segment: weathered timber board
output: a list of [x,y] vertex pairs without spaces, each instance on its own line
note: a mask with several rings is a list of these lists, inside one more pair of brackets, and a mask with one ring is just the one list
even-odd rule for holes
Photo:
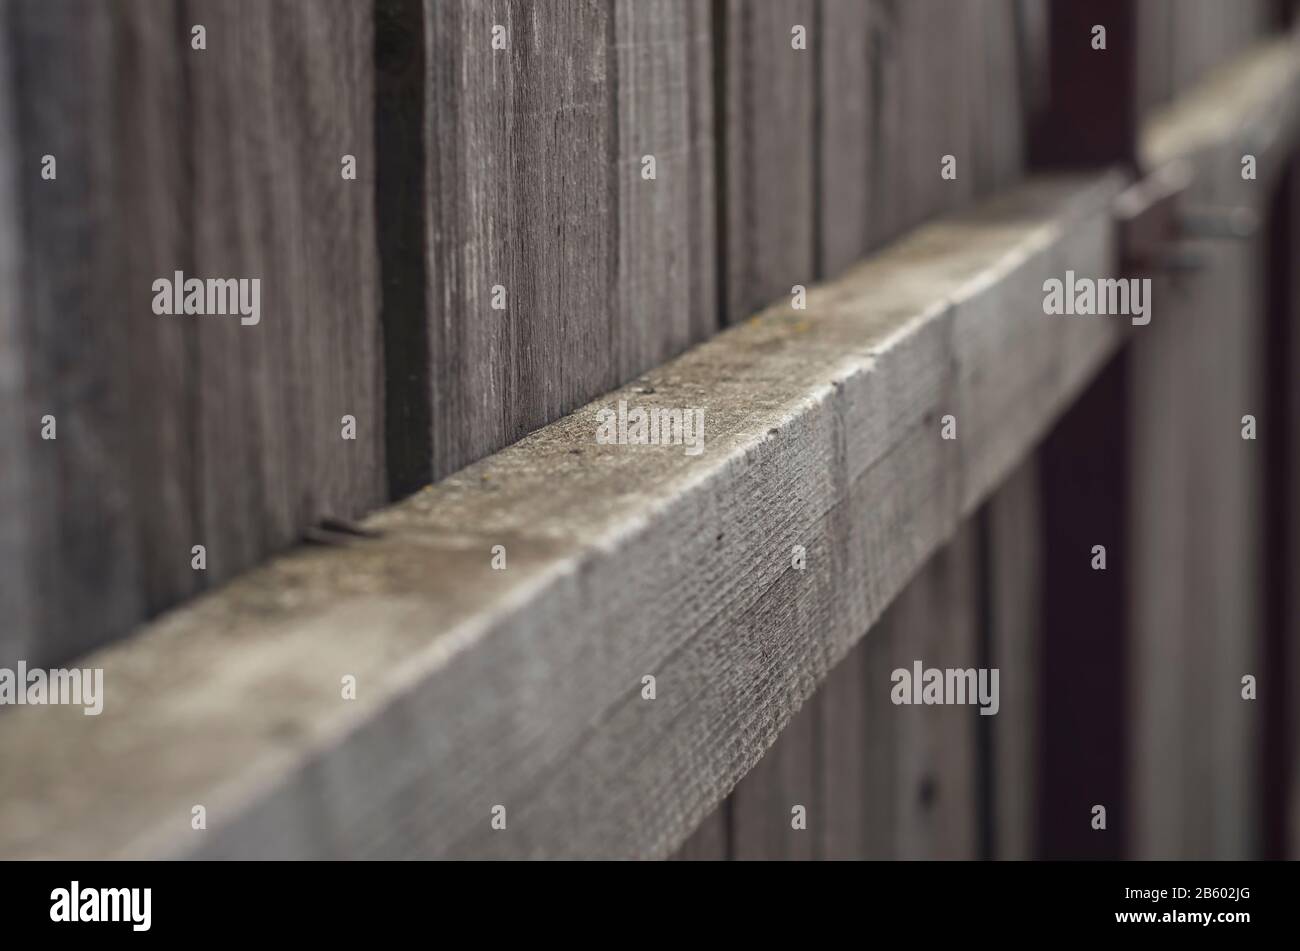
[[[544,16],[523,0],[425,0],[426,35],[427,275],[433,478],[444,476],[544,425],[709,335],[717,326],[714,241],[712,48],[708,7],[688,0],[604,3],[570,0],[548,4]],[[643,179],[643,156],[655,157],[655,180]],[[492,47],[495,27],[504,28],[505,50]],[[493,309],[494,287],[504,292],[505,309]]]
[[[10,76],[7,129],[17,213],[5,223],[22,263],[5,359],[22,364],[22,401],[3,440],[12,444],[14,479],[27,487],[6,502],[3,519],[13,525],[0,552],[0,603],[16,604],[15,623],[0,636],[0,662],[55,663],[126,632],[141,620],[286,548],[322,516],[355,516],[383,502],[382,425],[373,219],[371,40],[369,11],[344,0],[292,0],[278,4],[18,3],[5,7],[4,44]],[[237,318],[154,315],[152,282],[181,270],[190,278],[261,278],[261,322],[242,327]],[[56,416],[58,439],[40,440],[41,416]],[[358,180],[341,178],[343,154],[357,156]],[[57,158],[57,179],[41,180],[41,155]],[[356,416],[357,440],[341,439],[344,414]],[[191,568],[193,545],[206,546],[206,571]],[[193,25],[205,27],[207,49],[191,48]]]
[[[925,227],[836,283],[813,291],[806,315],[779,308],[704,344],[646,376],[650,386],[627,387],[366,522],[383,536],[343,550],[306,549],[281,558],[155,623],[133,640],[87,660],[105,667],[110,701],[98,719],[24,707],[0,718],[0,756],[27,764],[0,777],[0,853],[7,855],[669,855],[762,755],[795,710],[926,560],[1007,474],[1125,334],[1114,322],[1045,320],[1040,284],[1069,265],[1102,274],[1112,266],[1109,212],[1120,178],[1040,179],[960,216]],[[595,410],[622,398],[647,405],[704,407],[708,421],[706,450],[595,445]],[[208,805],[209,832],[190,831],[190,808]],[[810,570],[790,571],[791,545],[807,547]],[[942,415],[959,418],[960,439],[939,439]],[[508,806],[509,830],[490,829],[491,807]],[[339,699],[342,676],[357,677],[358,700]],[[658,677],[658,699],[641,700],[641,676]],[[507,546],[508,570],[491,570],[491,547]],[[75,761],[81,782],[62,782],[60,772]]]

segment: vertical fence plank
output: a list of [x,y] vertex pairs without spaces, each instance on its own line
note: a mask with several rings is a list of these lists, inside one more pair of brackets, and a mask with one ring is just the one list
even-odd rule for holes
[[[817,854],[820,859],[849,860],[869,857],[872,811],[883,803],[872,798],[873,784],[869,702],[873,695],[873,688],[887,685],[887,678],[874,686],[869,678],[873,671],[868,665],[870,656],[867,643],[859,643],[832,670],[814,698],[818,715],[817,736],[818,799],[816,814]],[[868,640],[874,639],[874,633],[867,633]]]
[[[16,4],[5,10],[21,210],[20,339],[26,368],[22,453],[31,496],[15,532],[28,538],[29,583],[39,610],[26,615],[27,661],[64,659],[116,635],[178,600],[257,562],[325,515],[349,517],[383,500],[373,236],[370,10],[339,0],[303,0],[273,5],[138,2],[113,4]],[[155,316],[153,282],[179,272],[192,279],[261,278],[260,323],[242,327],[238,317]],[[57,418],[58,440],[39,441],[39,419],[46,411]],[[358,157],[358,181],[344,181],[340,161],[345,152]],[[40,156],[55,155],[58,179],[40,180]],[[207,547],[207,571],[193,571],[191,545]],[[341,439],[344,414],[356,416],[357,440]],[[206,28],[206,49],[191,48],[191,26]]]
[[[811,700],[794,714],[774,745],[736,787],[730,799],[732,837],[731,856],[739,860],[806,860],[817,855],[816,831],[823,818],[817,813],[816,760],[816,704]],[[793,809],[803,806],[806,828],[793,828]]]
[[[903,4],[822,0],[818,38],[818,276],[830,278],[911,226],[980,194],[1004,187],[1021,176],[1028,97],[1022,87],[1040,53],[1031,29],[1019,21],[1041,12],[1044,0],[972,0],[958,4],[942,0],[916,0]],[[941,159],[948,154],[956,159],[956,180],[941,179]]]
[[[618,192],[610,161],[616,147],[612,79],[606,53],[614,25],[612,11],[603,4],[566,0],[548,5],[544,17],[519,0],[426,2],[430,41],[428,94],[431,228],[429,276],[434,475],[438,477],[515,440],[614,385],[617,379],[607,294],[616,248],[610,229],[611,204]],[[504,309],[494,309],[494,294],[504,294]]]
[[988,562],[986,575],[989,585],[991,665],[999,669],[1000,710],[992,720],[992,788],[993,858],[1018,860],[1036,858],[1038,767],[1039,676],[1041,659],[1041,520],[1037,460],[1030,456],[988,502]]
[[[195,273],[204,277],[248,276],[262,279],[261,323],[248,327],[235,320],[197,324],[199,407],[197,455],[201,466],[201,538],[207,549],[209,579],[225,578],[296,539],[303,528],[327,516],[349,518],[382,501],[384,484],[377,269],[373,235],[373,51],[370,10],[344,0],[305,0],[263,5],[234,5],[208,0],[186,0],[186,21],[206,27],[207,50],[186,50],[193,140]],[[342,178],[343,155],[356,156],[357,181]],[[344,415],[355,418],[356,440],[342,439]]]
[[[540,17],[522,0],[429,2],[423,7],[428,27],[428,309],[432,399],[433,473],[435,479],[507,444],[707,336],[716,328],[712,119],[712,60],[708,10],[683,0],[606,4],[582,0],[556,2]],[[655,179],[643,178],[642,158],[655,156]],[[494,287],[504,294],[504,309],[494,309]]]
[[[1136,332],[1133,344],[1132,483],[1132,660],[1134,672],[1130,693],[1136,744],[1131,757],[1135,856],[1146,858],[1247,858],[1259,855],[1260,831],[1258,746],[1263,706],[1242,698],[1242,676],[1257,675],[1263,647],[1262,491],[1272,423],[1267,422],[1263,377],[1263,247],[1258,236],[1247,240],[1190,240],[1186,248],[1202,260],[1200,269],[1154,282],[1152,323]],[[1252,201],[1257,182],[1241,180],[1240,155],[1221,155],[1183,198],[1188,208],[1229,208]],[[1256,419],[1256,438],[1243,438],[1244,416]]]
[[[893,770],[898,798],[895,848],[899,858],[971,859],[979,857],[978,761],[977,742],[978,707],[962,705],[894,705],[891,728],[897,731]],[[893,667],[911,669],[918,659],[927,668],[979,668],[978,553],[973,525],[967,522],[946,549],[941,550],[887,612],[881,623],[893,643]],[[884,690],[888,684],[876,676],[871,681],[872,690]]]
[[[726,282],[723,308],[729,321],[743,320],[771,302],[790,293],[793,284],[809,285],[814,281],[815,129],[816,81],[816,0],[770,0],[762,3],[723,0],[721,29],[724,87],[720,94],[725,183],[724,220],[719,222],[725,236]],[[794,49],[792,30],[798,25],[806,28],[807,49]]]
[[[137,237],[120,228],[114,194],[115,156],[131,154],[115,126],[114,95],[128,91],[114,58],[114,11],[102,6],[27,2],[6,5],[6,41],[11,62],[12,168],[19,207],[12,222],[18,278],[14,334],[5,343],[9,358],[17,361],[24,398],[13,447],[25,496],[3,515],[24,550],[6,553],[6,568],[21,562],[22,571],[4,571],[0,585],[28,585],[26,593],[0,598],[21,607],[0,648],[0,662],[53,663],[126,630],[143,612],[143,563],[132,518],[130,433],[153,422],[148,407],[130,407],[122,368],[131,365],[130,341],[139,322],[152,322],[149,285],[128,288],[122,280],[122,255],[132,262]],[[54,416],[56,439],[41,439],[42,416]],[[43,155],[56,160],[56,179],[41,179]]]
[[[618,259],[612,320],[619,381],[627,380],[712,334],[717,326],[711,16],[708,5],[691,0],[618,0],[614,11],[615,23],[618,147],[615,171],[618,185]],[[655,158],[655,180],[646,180],[643,161],[647,155]]]

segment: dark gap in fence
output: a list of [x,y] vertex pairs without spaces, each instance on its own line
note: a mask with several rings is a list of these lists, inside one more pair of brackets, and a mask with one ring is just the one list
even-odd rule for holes
[[728,111],[727,0],[712,0],[711,27],[713,62],[714,187],[715,217],[715,289],[717,297],[718,328],[725,327],[729,322],[728,225],[728,191],[729,187],[728,162],[729,147],[728,124]]
[[1300,482],[1300,472],[1295,468],[1297,432],[1300,428],[1300,408],[1292,398],[1293,368],[1289,366],[1291,354],[1298,352],[1294,319],[1300,312],[1291,274],[1300,245],[1296,238],[1298,202],[1294,198],[1300,178],[1294,163],[1275,190],[1269,216],[1265,279],[1264,414],[1264,488],[1262,505],[1264,582],[1263,637],[1257,687],[1263,714],[1260,738],[1260,799],[1262,858],[1272,860],[1285,859],[1288,839],[1289,781],[1296,767],[1285,685],[1295,659],[1290,655],[1297,645],[1289,644],[1291,587],[1300,573],[1300,554],[1291,530],[1296,521],[1292,492]]
[[[1131,0],[1093,0],[1085,4],[1072,0],[1053,0],[1049,9],[1049,107],[1035,114],[1029,130],[1029,162],[1038,168],[1087,167],[1118,162],[1136,165],[1136,9]],[[1094,24],[1106,27],[1106,49],[1096,51],[1092,46]]]
[[[1042,575],[1042,677],[1039,694],[1039,857],[1043,859],[1116,859],[1124,856],[1127,831],[1126,735],[1127,731],[1127,588],[1128,356],[1124,351],[1107,366],[1044,441],[1040,456]],[[1107,568],[1092,569],[1092,547],[1100,544],[1106,546]],[[1106,808],[1106,829],[1094,830],[1092,810],[1097,804]]]
[[383,335],[385,456],[389,498],[396,500],[431,482],[433,457],[429,350],[426,287],[427,272],[425,108],[425,34],[422,0],[376,0],[374,8],[375,98],[375,209],[382,299],[379,313]]
[[[971,712],[976,720],[976,815],[978,858],[984,860],[996,859],[997,801],[997,766],[993,717],[980,715],[980,706],[971,706]],[[989,670],[999,665],[994,649],[993,560],[993,551],[989,508],[986,503],[975,515],[977,598],[976,609],[978,668]]]

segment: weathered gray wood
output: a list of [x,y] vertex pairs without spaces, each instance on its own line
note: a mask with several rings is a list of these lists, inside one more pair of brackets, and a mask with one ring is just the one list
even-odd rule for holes
[[[5,222],[15,254],[14,308],[3,346],[18,400],[5,435],[14,483],[2,519],[10,525],[0,573],[0,602],[17,609],[0,638],[0,662],[52,663],[126,631],[144,615],[145,554],[140,547],[142,525],[133,524],[133,467],[129,449],[158,422],[164,425],[168,410],[132,405],[129,392],[132,367],[149,354],[151,322],[149,281],[129,286],[123,275],[136,274],[141,241],[128,225],[148,212],[137,208],[129,220],[116,217],[124,208],[117,190],[118,161],[137,157],[129,129],[152,118],[159,99],[134,82],[142,74],[165,80],[167,55],[133,73],[122,71],[113,45],[114,13],[106,8],[56,2],[7,4],[4,14],[11,138],[1,148],[10,155],[15,204]],[[128,128],[115,128],[116,94],[141,93],[137,115],[122,117]],[[42,155],[57,160],[57,179],[41,180]],[[55,417],[57,440],[41,440],[42,416]],[[146,144],[137,156],[146,167],[155,155]],[[165,473],[160,471],[160,502],[168,504]],[[123,8],[123,17],[135,17],[140,7]],[[129,188],[133,170],[119,173]],[[165,180],[158,182],[160,200],[165,200]],[[133,356],[132,343],[147,349]],[[148,472],[148,456],[137,461]]]
[[[859,643],[833,668],[813,699],[818,713],[817,730],[817,763],[818,775],[814,830],[817,837],[817,858],[831,860],[848,860],[869,857],[869,836],[886,808],[886,803],[873,797],[873,771],[878,764],[871,747],[869,706],[873,698],[873,685],[868,678],[868,643]],[[879,623],[868,635],[868,641],[882,630]]]
[[[428,67],[429,245],[429,306],[433,415],[433,471],[436,478],[509,443],[578,406],[618,382],[608,295],[618,247],[609,226],[619,190],[611,160],[618,152],[613,120],[614,88],[606,56],[613,25],[612,8],[580,0],[564,0],[549,7],[546,16],[534,16],[530,5],[516,0],[427,2]],[[493,29],[504,26],[509,49],[492,49]],[[506,290],[506,310],[492,309],[493,286]]]
[[[1261,313],[1257,238],[1250,241],[1194,241],[1191,248],[1204,259],[1204,270],[1157,282],[1153,323],[1134,336],[1131,506],[1136,518],[1130,574],[1133,679],[1129,700],[1134,718],[1131,787],[1135,857],[1234,858],[1255,855],[1259,844],[1257,777],[1258,705],[1241,699],[1241,677],[1256,668],[1260,655],[1259,501],[1262,459],[1260,443],[1241,439],[1242,417],[1260,406]],[[1244,207],[1259,211],[1292,141],[1296,94],[1292,49],[1282,42],[1215,75],[1175,108],[1157,116],[1142,144],[1145,161],[1155,168],[1175,154],[1194,153],[1201,174],[1186,200],[1189,207]],[[1235,141],[1230,135],[1249,115],[1236,92],[1271,75],[1284,78],[1274,112]],[[1242,181],[1240,159],[1246,150],[1258,155],[1260,179]]]
[[[671,853],[760,758],[798,707],[924,562],[1007,474],[1125,334],[1113,322],[1044,320],[1040,285],[1066,266],[1099,273],[1113,252],[1109,209],[1121,181],[1111,176],[1037,180],[967,214],[927,226],[834,284],[811,292],[806,315],[779,306],[647,375],[647,386],[629,386],[364,523],[382,535],[345,549],[312,547],[280,558],[154,624],[138,636],[89,660],[104,667],[109,700],[99,719],[69,708],[17,709],[0,718],[0,757],[26,767],[0,773],[0,854],[399,855],[665,855]],[[596,445],[596,409],[624,399],[643,405],[698,406],[706,411],[706,449]],[[208,805],[208,833],[190,831],[190,808]],[[943,414],[959,418],[959,440],[940,439]],[[792,545],[807,547],[809,570],[791,571]],[[508,830],[490,829],[493,805],[509,807]],[[491,547],[507,546],[508,570],[491,570]],[[357,677],[358,700],[340,699],[342,676]],[[641,699],[643,675],[658,677],[657,700]]]
[[[779,298],[789,298],[793,284],[809,286],[815,281],[815,151],[818,44],[816,0],[771,0],[761,3],[725,0],[718,44],[724,60],[719,71],[726,81],[719,101],[725,105],[721,143],[725,181],[717,184],[725,190],[723,229],[726,282],[723,302],[726,319],[733,322],[745,319]],[[797,25],[806,28],[807,49],[792,49],[792,31]]]
[[[818,856],[818,841],[824,827],[824,817],[819,810],[817,757],[818,707],[815,696],[789,719],[776,742],[739,783],[728,800],[732,827],[731,856],[738,860],[808,860]],[[768,662],[774,669],[789,660],[775,651]],[[795,828],[795,809],[803,809],[803,828]]]
[[[690,0],[618,0],[614,8],[615,29],[618,148],[615,170],[618,190],[618,255],[612,320],[619,381],[625,381],[711,335],[718,325],[714,173],[713,60],[711,18],[708,5]],[[641,161],[649,154],[657,160],[656,180],[644,180]]]
[[[973,195],[989,193],[1012,183],[1022,175],[1026,100],[1022,85],[1035,67],[1035,46],[1042,42],[1030,26],[1017,27],[1018,16],[1030,21],[1043,10],[1042,0],[1017,3],[1013,0],[913,0],[904,4],[825,0],[820,10],[819,50],[818,259],[822,277],[832,277],[906,229],[940,212],[959,207]],[[955,182],[941,179],[941,160],[951,154],[957,161]]]
[[[977,713],[971,707],[935,707],[894,705],[892,672],[901,667],[911,672],[914,659],[928,666],[979,667],[977,575],[974,527],[968,520],[954,540],[925,565],[862,640],[832,672],[823,688],[820,755],[822,820],[819,857],[831,859],[977,858]],[[835,684],[836,694],[824,692]]]
[[[895,705],[890,729],[898,731],[892,772],[896,783],[895,847],[899,858],[970,859],[979,857],[977,785],[977,744],[978,706],[957,705]],[[978,639],[977,554],[973,527],[969,522],[908,587],[888,616],[895,668],[910,668],[917,659],[927,668],[981,668]],[[877,690],[880,679],[876,676],[871,687]]]
[[[434,477],[445,475],[551,421],[706,336],[716,327],[712,134],[712,65],[707,9],[684,0],[606,4],[572,0],[550,4],[544,17],[522,0],[427,2],[428,104],[429,297]],[[643,181],[641,157],[655,155],[657,180]],[[492,49],[493,27],[505,27],[509,49]],[[492,309],[493,288],[505,288],[506,310]]]
[[[234,6],[215,0],[190,0],[185,15],[207,29],[207,50],[186,52],[188,114],[193,136],[193,263],[198,277],[260,277],[262,318],[258,325],[244,326],[238,321],[197,321],[187,328],[197,352],[191,373],[200,391],[193,447],[201,473],[198,543],[206,544],[209,581],[225,579],[292,541],[325,516],[352,518],[383,500],[383,415],[373,208],[373,45],[369,12],[345,0],[292,0],[286,3]],[[340,161],[346,153],[357,157],[358,180],[343,180]],[[356,419],[356,441],[342,439],[343,416]]]
[[1032,456],[994,493],[988,504],[988,582],[991,664],[1000,670],[1000,710],[992,722],[992,859],[1035,859],[1036,849],[1040,700],[1038,684],[1040,674],[1042,529],[1036,457]]
[[[354,516],[382,501],[382,454],[370,145],[373,134],[369,13],[343,0],[301,0],[271,5],[21,3],[6,8],[5,42],[13,65],[12,128],[21,212],[16,218],[22,260],[15,340],[25,376],[15,472],[28,488],[3,514],[27,550],[5,554],[4,603],[19,599],[15,646],[6,634],[0,657],[46,663],[97,645],[208,584],[224,579],[289,544],[322,516]],[[154,315],[152,282],[179,271],[192,278],[262,278],[262,323],[245,327],[235,318]],[[360,180],[343,181],[339,161],[344,152],[358,156]],[[39,440],[40,417],[48,411],[58,419],[58,440]],[[58,159],[58,179],[42,182],[39,163],[46,152]],[[207,27],[207,50],[191,49],[190,25]],[[207,572],[191,569],[191,546],[207,547]],[[341,440],[343,414],[357,417],[357,441]]]
[[17,147],[17,116],[10,83],[14,57],[10,47],[12,25],[8,20],[17,7],[0,12],[0,63],[0,341],[6,341],[0,348],[0,512],[6,516],[0,519],[0,616],[7,618],[6,632],[0,639],[0,665],[9,666],[19,658],[30,656],[37,632],[37,595],[32,560],[34,527],[31,508],[42,498],[35,493],[37,431],[40,415],[27,400],[27,361],[20,356],[22,297],[20,289],[23,252],[20,224],[23,162]]

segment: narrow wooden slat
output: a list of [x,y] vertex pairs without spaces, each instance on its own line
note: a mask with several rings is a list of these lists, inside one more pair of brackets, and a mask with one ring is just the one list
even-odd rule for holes
[[888,684],[887,677],[873,684],[868,664],[872,642],[883,631],[880,623],[834,667],[814,698],[818,713],[817,736],[818,797],[816,811],[817,857],[830,860],[850,860],[870,857],[871,836],[891,802],[874,796],[879,752],[871,745],[876,736],[870,732],[872,705],[880,690]]
[[1036,858],[1040,696],[1042,563],[1043,549],[1039,476],[1036,457],[1030,457],[988,502],[988,582],[991,664],[1000,671],[1000,710],[992,720],[992,790],[993,858],[1019,860]]
[[[725,189],[719,222],[725,271],[721,300],[725,320],[742,321],[777,299],[784,298],[788,307],[793,285],[809,287],[816,281],[816,122],[819,40],[817,0],[780,0],[759,4],[736,0],[722,0],[714,25],[720,70],[719,108],[723,110],[719,188]],[[785,739],[766,753],[756,774],[736,789],[731,800],[734,858],[808,858],[814,853],[814,831],[791,829],[791,808],[797,803],[812,811],[817,713],[812,705],[789,725]],[[794,28],[803,28],[805,49],[794,49]],[[779,719],[770,728],[782,729]]]
[[[817,756],[817,703],[810,702],[791,716],[776,742],[737,786],[730,799],[732,838],[732,858],[739,860],[806,860],[818,856],[818,840],[825,825],[825,816],[819,812]],[[794,811],[803,808],[804,828],[795,828]]]
[[[206,27],[207,50],[185,52],[193,155],[193,262],[196,276],[261,278],[261,323],[249,327],[236,320],[194,322],[188,327],[198,354],[190,373],[200,391],[193,450],[200,470],[200,522],[195,543],[206,544],[209,581],[225,579],[298,538],[304,529],[326,517],[352,518],[382,502],[384,496],[382,392],[373,206],[373,45],[370,13],[347,0],[291,0],[285,3],[237,6],[213,0],[185,0],[185,21]],[[357,181],[342,179],[343,155],[356,156]],[[342,439],[343,416],[355,417],[356,440]]]
[[[990,193],[1019,179],[1023,168],[1027,97],[1022,85],[1035,67],[1020,60],[1034,56],[1032,25],[1020,26],[1020,17],[1031,23],[1045,10],[1044,0],[968,0],[915,0],[906,4],[828,0],[821,6],[819,35],[818,174],[818,260],[822,278],[831,277],[906,229],[940,212],[957,208],[973,195]],[[941,179],[941,159],[950,153],[957,161],[955,182]]]
[[[1193,241],[1188,247],[1203,259],[1201,270],[1156,282],[1153,323],[1134,336],[1131,503],[1136,517],[1130,575],[1134,592],[1131,658],[1135,671],[1130,698],[1134,716],[1131,792],[1136,857],[1233,858],[1257,855],[1261,844],[1257,754],[1263,708],[1241,698],[1241,677],[1259,665],[1263,653],[1259,511],[1266,446],[1242,438],[1242,416],[1263,414],[1259,250],[1256,238],[1248,241]],[[1191,209],[1244,207],[1260,213],[1294,139],[1295,86],[1293,76],[1267,118],[1241,142],[1223,142],[1225,131],[1240,127],[1246,110],[1231,92],[1272,71],[1290,76],[1288,44],[1276,43],[1269,54],[1253,56],[1220,70],[1188,97],[1154,119],[1141,144],[1145,163],[1155,168],[1177,154],[1193,153],[1201,173],[1185,201]],[[1247,150],[1258,157],[1259,179],[1241,179],[1241,157]]]
[[[892,728],[898,731],[894,774],[899,798],[895,843],[899,858],[971,859],[979,856],[977,784],[977,739],[978,707],[962,705],[896,705]],[[895,668],[910,668],[918,659],[927,667],[967,669],[981,667],[978,642],[977,559],[974,533],[969,523],[905,591],[886,622],[897,626],[891,633]]]
[[[712,19],[708,5],[694,0],[618,0],[614,9],[615,29],[618,142],[616,156],[618,253],[612,319],[619,382],[625,381],[713,334],[718,324],[714,178]],[[652,182],[642,178],[643,158],[654,156],[657,176]]]
[[[610,228],[612,203],[619,194],[611,161],[617,149],[613,80],[606,52],[614,29],[613,8],[580,0],[562,0],[537,17],[529,4],[515,0],[427,2],[429,85],[427,94],[430,224],[429,311],[432,370],[433,472],[435,479],[513,441],[615,385],[617,377],[608,294],[618,246]],[[493,287],[504,288],[506,309],[493,310]],[[502,28],[508,49],[493,49],[494,28]]]
[[21,276],[24,238],[18,224],[21,219],[23,162],[17,145],[18,121],[10,83],[15,54],[11,50],[14,7],[8,7],[0,21],[0,513],[5,514],[0,520],[0,614],[9,619],[6,632],[0,639],[0,665],[8,666],[20,658],[29,656],[38,631],[36,587],[32,561],[34,524],[31,509],[40,499],[35,490],[38,413],[28,399],[27,388],[28,363],[21,319],[22,309]]
[[[540,17],[522,0],[427,2],[428,84],[426,88],[429,225],[428,277],[434,477],[441,477],[551,421],[708,335],[717,326],[712,124],[712,55],[709,12],[701,4],[677,0],[609,4],[561,0]],[[641,159],[655,156],[656,180],[643,180]],[[492,48],[493,29],[503,27],[508,49]],[[505,310],[493,310],[493,287],[505,292]]]
[[[1264,447],[1242,438],[1242,415],[1263,416],[1261,380],[1262,310],[1258,242],[1194,242],[1194,252],[1204,256],[1205,269],[1154,285],[1157,305],[1152,322],[1134,341],[1133,508],[1134,678],[1130,686],[1138,743],[1133,755],[1135,855],[1146,858],[1249,858],[1257,853],[1259,836],[1256,794],[1259,705],[1242,700],[1242,676],[1256,673],[1261,650],[1261,525],[1256,516],[1261,498]],[[1239,155],[1197,185],[1188,201],[1232,207],[1259,183],[1241,183]]]
[[[152,204],[131,210],[115,190],[120,180],[130,187],[132,170],[118,171],[118,157],[140,159],[139,174],[161,173],[152,144],[134,145],[129,134],[165,117],[166,107],[149,86],[175,78],[175,52],[162,47],[157,58],[132,70],[120,63],[114,45],[117,16],[107,8],[55,2],[10,4],[4,14],[10,66],[10,152],[16,208],[6,222],[16,257],[15,304],[4,346],[19,402],[6,435],[16,484],[2,517],[9,524],[0,601],[17,609],[0,640],[0,662],[54,663],[125,632],[144,615],[150,556],[163,561],[169,553],[140,547],[163,540],[146,535],[158,522],[133,521],[134,475],[154,476],[160,513],[175,515],[172,470],[147,453],[133,460],[131,451],[171,430],[171,407],[131,404],[131,368],[152,355],[168,332],[149,311],[151,292],[140,261],[150,237],[141,238],[130,226],[168,202],[171,177],[160,174]],[[131,96],[138,109],[118,128],[115,95]],[[57,179],[41,180],[42,157],[48,153],[57,161]],[[42,416],[55,416],[57,440],[41,440]],[[138,390],[165,389],[164,373],[132,384]],[[140,6],[123,7],[121,17],[139,21]]]
[[[809,286],[814,282],[815,126],[817,61],[816,0],[770,0],[762,3],[723,0],[719,43],[724,61],[721,71],[725,84],[719,100],[725,109],[723,137],[725,180],[724,221],[726,280],[723,309],[729,321],[744,320],[778,298],[789,297],[793,284]],[[807,30],[807,49],[792,49],[792,29],[799,25]]]

